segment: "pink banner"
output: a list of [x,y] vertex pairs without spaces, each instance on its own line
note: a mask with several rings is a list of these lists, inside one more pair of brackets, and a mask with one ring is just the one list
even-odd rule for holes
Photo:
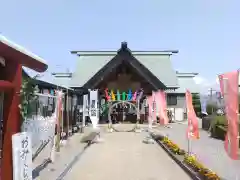
[[169,120],[167,114],[167,108],[166,97],[166,93],[163,91],[158,91],[156,94],[157,103],[159,115],[160,120],[160,124],[161,124],[165,125],[169,123]]
[[235,72],[224,73],[226,74],[219,75],[219,80],[221,92],[223,97],[224,97],[225,105],[226,119],[227,117],[228,125],[227,134],[226,134],[224,146],[227,153],[231,159],[236,160],[238,159],[239,139],[238,140],[239,132],[239,125],[238,118],[239,106],[238,97],[239,89],[238,85],[239,71],[233,71]]
[[192,95],[188,89],[186,92],[186,98],[187,114],[188,121],[187,136],[188,138],[192,138],[197,139],[199,138],[198,121],[197,117],[194,110],[192,102]]

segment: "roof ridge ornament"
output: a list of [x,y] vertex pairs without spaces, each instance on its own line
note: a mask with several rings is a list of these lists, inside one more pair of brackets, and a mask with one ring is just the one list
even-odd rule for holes
[[127,42],[125,41],[121,43],[121,49],[126,50],[128,49],[127,44]]

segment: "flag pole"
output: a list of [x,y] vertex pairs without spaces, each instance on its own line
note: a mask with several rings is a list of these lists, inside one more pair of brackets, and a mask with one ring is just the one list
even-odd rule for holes
[[[189,129],[188,129],[188,132],[187,132],[187,146],[188,146],[187,149],[188,149],[188,155],[190,155],[191,154],[191,142],[190,142],[190,138],[189,138],[190,136],[189,136]],[[186,113],[186,116],[187,116],[188,126],[189,126],[188,113]],[[187,109],[187,112],[188,112],[188,108],[186,108]],[[188,127],[189,128],[189,127]]]
[[192,130],[191,126],[190,128],[189,125],[188,113],[188,109],[186,106],[187,113],[186,113],[188,124],[187,138],[187,144],[188,148],[187,146],[188,150],[188,155],[191,155],[191,142],[190,137],[191,135],[190,134]]

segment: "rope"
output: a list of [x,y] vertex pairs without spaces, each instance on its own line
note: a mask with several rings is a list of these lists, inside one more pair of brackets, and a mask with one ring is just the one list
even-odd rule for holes
[[138,123],[137,122],[133,128],[129,130],[124,130],[126,131],[123,130],[121,131],[117,129],[111,124],[109,128],[114,130],[116,132],[135,132],[135,130],[139,128],[137,128]]

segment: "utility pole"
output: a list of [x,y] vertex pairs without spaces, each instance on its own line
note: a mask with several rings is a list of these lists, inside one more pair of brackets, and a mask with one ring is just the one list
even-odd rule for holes
[[214,111],[213,104],[214,106],[213,101],[213,92],[215,92],[217,91],[212,88],[209,89],[210,95],[210,99],[212,107],[212,115]]

